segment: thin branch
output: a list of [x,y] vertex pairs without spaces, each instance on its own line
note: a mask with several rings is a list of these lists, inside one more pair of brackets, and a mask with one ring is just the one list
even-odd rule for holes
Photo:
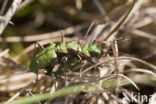
[[30,87],[30,85],[34,84],[32,83],[31,83],[24,88],[18,92],[6,102],[6,104],[10,103],[12,101],[22,94],[24,92],[25,92],[28,87]]
[[25,0],[25,1],[21,3],[18,7],[16,11],[17,12],[21,9],[25,7],[30,4],[30,3],[34,1],[35,0]]
[[35,81],[36,77],[36,74],[31,72],[27,73],[17,73],[12,75],[8,77],[9,76],[5,76],[4,78],[0,80],[0,86],[1,84],[0,88],[0,91],[3,92],[9,92],[13,91],[18,90],[25,87],[26,86]]
[[129,22],[129,20],[132,21],[130,20],[134,15],[135,13],[139,13],[138,12],[141,7],[147,0],[134,0],[136,1],[135,5],[133,9],[125,21],[126,24],[128,20]]
[[[0,22],[1,22],[6,20],[7,19],[1,16],[0,17]],[[15,24],[11,21],[8,22],[8,23],[13,25]]]
[[149,70],[142,68],[132,68],[128,71],[126,71],[123,73],[130,72],[140,72],[148,74],[150,74],[156,77],[156,73],[153,72]]
[[116,68],[116,72],[117,84],[117,89],[119,86],[118,87],[119,79],[119,75],[120,71],[118,65],[118,49],[117,42],[115,41],[111,41],[111,45],[112,47],[113,53],[115,60],[114,59],[115,63],[115,68],[116,66],[115,70]]
[[92,0],[102,15],[105,15],[106,13],[106,12],[101,4],[99,0]]
[[11,6],[7,12],[4,16],[4,18],[6,18],[4,22],[3,20],[0,24],[0,35],[1,35],[3,31],[13,16],[15,14],[16,10],[22,1],[23,0],[14,0]]
[[76,6],[77,9],[80,10],[82,9],[82,0],[75,0]]
[[[136,28],[140,28],[144,26],[146,26],[152,23],[153,21],[154,23],[154,17],[143,17],[143,19],[140,19],[140,17],[138,17],[137,22],[138,21],[137,23],[136,20],[134,24],[131,24],[133,25],[128,27]],[[139,22],[138,20],[140,20]]]
[[128,17],[134,7],[136,0],[133,0],[133,3],[131,7],[127,12],[122,18],[120,21],[119,19],[119,21],[115,27],[113,29],[105,38],[103,41],[107,41],[112,35],[113,34],[118,30],[123,23]]
[[126,79],[138,90],[140,90],[138,86],[136,85],[134,81],[130,80],[132,79],[124,75],[120,74],[119,75]]
[[1,57],[8,53],[9,51],[9,49],[6,49],[6,50],[0,53],[0,57]]
[[[118,57],[118,60],[121,61],[136,61],[144,64],[150,67],[155,70],[156,70],[156,66],[152,64],[138,58],[125,56],[121,56],[123,57]],[[96,64],[88,68],[82,72],[82,74],[86,73],[88,71],[93,68],[101,65],[108,62],[113,61],[116,59],[114,58],[109,58],[109,59],[102,62]]]
[[[59,31],[49,32],[51,33],[46,33],[35,35],[31,35],[23,37],[16,36],[4,38],[0,38],[0,42],[4,41],[9,42],[30,42],[42,40],[53,38],[60,37],[60,29]],[[74,27],[69,27],[65,29],[61,30],[61,32],[62,30],[64,35],[68,35],[73,33],[77,31],[79,31],[85,28],[90,24],[88,23],[83,23],[85,24],[78,25]]]
[[2,7],[0,11],[0,15],[2,16],[5,10],[6,6],[8,2],[8,0],[4,0]]
[[126,29],[126,31],[139,36],[152,40],[156,41],[156,36],[146,32],[136,29]]

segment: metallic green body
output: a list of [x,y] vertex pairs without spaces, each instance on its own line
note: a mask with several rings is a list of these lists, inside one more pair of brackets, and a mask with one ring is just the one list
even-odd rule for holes
[[75,41],[72,41],[67,43],[67,48],[73,50],[77,51],[81,51],[79,44]]
[[65,68],[69,69],[76,65],[80,63],[82,59],[80,60],[77,56],[77,54],[82,53],[82,57],[85,56],[83,59],[87,58],[85,57],[93,58],[91,57],[96,57],[102,53],[103,52],[102,45],[95,44],[91,45],[85,45],[81,47],[79,45],[76,41],[73,41],[69,42],[62,42],[56,46],[56,44],[52,44],[44,49],[40,52],[33,58],[31,63],[30,66],[30,70],[33,72],[38,72],[38,70],[44,68],[48,68],[47,70],[49,74],[51,73],[54,65],[58,63],[56,63],[55,64],[56,58],[59,65],[63,56],[64,58],[64,56],[68,58],[66,63],[61,65],[57,71],[52,73],[59,73],[63,72]]
[[66,47],[66,42],[61,42],[63,43],[60,43],[57,47],[58,50],[63,53],[68,53],[68,51]]
[[84,45],[82,48],[82,53],[88,57],[90,57],[90,54],[88,49],[89,45]]
[[38,72],[39,69],[44,68],[54,61],[57,57],[57,55],[54,49],[56,44],[51,44],[51,45],[47,47],[36,55],[31,62],[30,67],[30,71],[34,72]]
[[102,51],[102,46],[100,45],[94,44],[89,46],[89,51],[95,53],[101,53]]
[[[71,57],[67,59],[69,60],[64,64],[62,64],[56,72],[52,72],[56,75],[58,75],[64,72],[66,71],[64,70],[71,69],[75,66],[79,64],[81,61],[76,55],[75,57]],[[86,56],[88,57],[92,57],[91,54],[92,53],[96,53],[101,54],[101,53],[103,49],[102,50],[102,45],[92,44],[94,45],[85,45],[82,47],[81,48],[81,53]],[[71,42],[66,45],[70,45],[66,47],[73,46],[71,47],[69,48],[73,50],[75,49],[76,50],[80,47],[76,45],[78,45],[79,44],[74,44]],[[75,47],[77,47],[73,49],[72,47],[76,46]],[[51,71],[52,70],[48,71],[51,72]],[[71,54],[72,56],[72,53]]]

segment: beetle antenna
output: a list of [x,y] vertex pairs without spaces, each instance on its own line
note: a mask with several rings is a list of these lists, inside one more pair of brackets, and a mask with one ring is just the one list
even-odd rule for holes
[[43,50],[44,48],[44,47],[40,42],[36,41],[35,45],[36,47],[36,43],[40,49]]
[[33,56],[34,56],[36,52],[36,43],[40,49],[43,50],[44,48],[44,47],[40,42],[36,41],[34,44],[34,47],[35,49],[33,49]]

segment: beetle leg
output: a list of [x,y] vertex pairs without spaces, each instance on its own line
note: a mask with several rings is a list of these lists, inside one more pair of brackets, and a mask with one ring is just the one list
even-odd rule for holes
[[35,46],[36,48],[36,43],[40,49],[43,50],[44,48],[44,47],[40,42],[36,41]]
[[68,60],[68,58],[69,57],[66,56],[62,57],[61,62],[61,63],[65,64]]
[[42,50],[45,48],[43,46],[40,42],[36,41],[34,45],[35,49],[33,49],[33,56],[35,56],[36,52],[36,45],[38,45],[38,47]]
[[[94,65],[95,64],[96,64],[91,58],[84,55],[83,53],[79,52],[78,53],[79,57],[81,57],[82,60],[83,59],[89,62]],[[80,58],[79,58],[79,59],[80,59]]]
[[62,31],[60,31],[61,35],[61,42],[64,42],[64,35]]
[[61,64],[58,64],[54,65],[54,66],[52,70],[52,72],[56,72],[59,68]]
[[[66,72],[65,73],[65,85],[67,88],[68,82],[68,80],[67,71],[69,71],[69,68],[66,66],[64,67]],[[63,65],[67,63],[65,62],[67,62],[69,57],[65,56],[63,58],[62,56],[61,62]]]
[[80,73],[79,77],[81,78],[82,77],[82,73],[81,75],[84,65],[84,61],[81,56],[82,55],[78,54],[77,55],[81,62]]
[[84,60],[81,62],[80,73],[79,77],[81,78],[82,76],[82,71],[85,65],[84,64]]
[[[84,60],[85,60],[91,63],[92,65],[94,65],[94,67],[93,67],[95,69],[97,68],[97,66],[95,66],[96,62],[93,61],[91,58],[84,55],[81,52],[78,53],[78,57],[81,57],[81,59],[79,58],[80,60],[82,60],[82,65],[80,69],[80,76],[81,76],[82,68],[84,67]],[[83,57],[83,60],[82,60]]]

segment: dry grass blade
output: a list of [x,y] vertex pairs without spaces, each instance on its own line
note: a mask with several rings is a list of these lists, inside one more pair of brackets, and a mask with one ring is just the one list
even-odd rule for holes
[[[6,18],[5,18],[1,16],[0,17],[0,22],[5,21],[6,21]],[[11,21],[8,22],[8,23],[13,25],[15,24]]]
[[[154,16],[152,17],[143,17],[143,19],[138,22],[134,21],[137,23],[132,24],[132,26],[131,27],[135,29],[138,28],[142,28],[140,27],[146,26],[150,24],[154,21]],[[136,20],[139,20],[139,16],[138,19]]]
[[92,0],[102,15],[105,15],[106,13],[106,12],[101,4],[99,0]]
[[14,0],[11,6],[7,12],[4,16],[6,18],[4,22],[3,20],[0,24],[0,35],[1,35],[3,31],[11,19],[13,15],[14,15],[16,11],[18,6],[19,6],[22,1],[23,0]]
[[149,70],[141,68],[131,68],[131,70],[127,72],[135,71],[133,72],[142,72],[148,74],[150,74],[156,77],[156,74],[153,72]]
[[4,78],[0,80],[0,86],[1,84],[0,88],[0,92],[9,92],[18,90],[25,87],[26,86],[31,84],[29,83],[33,83],[31,82],[35,81],[36,77],[36,74],[34,73],[17,73],[12,75],[11,74],[8,78],[8,76],[2,77]]
[[146,32],[136,29],[128,29],[125,31],[127,31],[133,34],[146,38],[151,40],[156,41],[156,36]]
[[22,2],[20,6],[18,6],[17,11],[15,12],[17,12],[28,5],[35,0],[26,0]]
[[121,76],[128,80],[137,90],[140,90],[138,86],[136,85],[134,81],[133,81],[129,78],[126,76],[122,74],[119,74],[119,76]]
[[31,83],[28,85],[20,91],[18,92],[5,103],[8,104],[9,103],[18,97],[19,96],[21,96],[19,95],[26,91],[27,88],[33,84],[34,83]]
[[118,65],[118,49],[117,42],[115,41],[111,41],[111,45],[112,47],[113,53],[115,60],[116,73],[117,83],[117,89],[119,87],[118,82],[119,84],[119,72],[120,74],[119,70],[120,72]]
[[7,49],[2,52],[0,52],[0,57],[1,57],[8,53],[9,51],[9,49]]
[[132,6],[129,10],[118,23],[115,27],[106,37],[103,41],[107,41],[110,37],[111,35],[112,37],[112,34],[116,32],[120,27],[129,15],[133,8],[135,4],[136,0],[133,0],[133,2]]
[[[60,29],[59,31],[55,31],[53,32],[40,34],[36,35],[32,35],[23,37],[15,36],[4,38],[1,37],[0,40],[1,43],[2,41],[9,42],[29,42],[43,40],[53,38],[57,38],[61,36],[60,33]],[[88,23],[83,23],[85,24],[78,25],[74,27],[69,27],[65,29],[61,30],[62,32],[63,30],[64,35],[68,35],[73,33],[77,31],[79,31],[88,26]]]
[[[125,56],[122,56],[118,57],[118,59],[119,63],[121,61],[136,61],[144,64],[152,68],[152,69],[156,70],[156,66],[145,61],[138,58]],[[84,70],[82,73],[83,74],[95,67],[96,67],[108,62],[116,60],[114,59],[116,58],[111,58],[109,59],[108,59],[102,62],[96,64]]]
[[122,60],[131,60],[139,62],[144,64],[150,67],[155,70],[156,70],[156,66],[152,64],[138,58],[134,57],[130,57],[122,56],[124,57],[120,57],[119,60],[121,59]]
[[0,11],[0,15],[3,15],[4,12],[7,4],[8,2],[8,0],[4,0],[2,7]]
[[76,4],[76,8],[79,10],[83,9],[82,8],[82,4],[83,6],[82,0],[75,0]]

